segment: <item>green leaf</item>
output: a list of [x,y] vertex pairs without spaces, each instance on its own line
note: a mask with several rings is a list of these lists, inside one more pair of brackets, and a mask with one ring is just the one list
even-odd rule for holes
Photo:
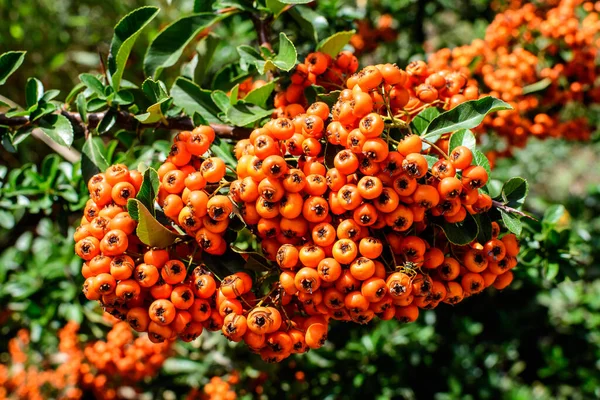
[[155,81],[148,77],[142,84],[142,90],[146,96],[152,103],[156,103],[164,98],[168,97],[168,94],[164,85],[161,81]]
[[232,89],[230,92],[229,99],[230,106],[238,102],[239,89],[239,84],[236,84]]
[[174,101],[175,105],[182,107],[187,115],[194,115],[194,113],[198,113],[204,117],[209,123],[223,123],[216,115],[219,113],[219,110],[211,98],[211,92],[207,90],[202,89],[192,81],[188,79],[180,77],[174,83],[170,93]]
[[114,97],[111,103],[110,104],[123,106],[124,105],[128,105],[134,102],[134,96],[130,91],[126,89],[122,89],[115,93]]
[[342,50],[344,46],[348,44],[355,32],[354,30],[350,31],[346,31],[338,32],[320,42],[317,48],[318,51],[322,52],[331,56],[332,57],[336,57],[338,53]]
[[566,212],[565,206],[561,204],[554,204],[547,208],[544,214],[542,222],[549,228],[554,228]]
[[278,54],[274,58],[267,60],[263,68],[263,73],[270,70],[279,69],[286,71],[290,71],[295,65],[297,60],[297,52],[295,47],[284,32],[280,32],[279,39],[279,43]]
[[212,7],[215,0],[194,0],[193,12],[196,13],[204,12],[208,12],[212,10]]
[[524,203],[526,197],[528,193],[528,184],[526,180],[522,178],[518,177],[512,178],[503,185],[501,194],[504,202],[509,207],[517,209],[521,209]]
[[83,179],[87,182],[92,176],[107,169],[109,165],[102,152],[102,139],[90,135],[82,147],[82,157],[81,166]]
[[503,110],[509,110],[513,108],[503,101],[490,96],[479,99],[468,101],[463,103],[452,109],[441,114],[432,120],[423,133],[422,137],[432,142],[437,141],[443,134],[463,129],[471,129],[477,127],[483,120],[486,115],[492,112]]
[[267,108],[267,102],[269,98],[275,87],[275,81],[272,81],[260,87],[252,90],[245,96],[243,100],[247,103],[254,104],[259,106],[263,108]]
[[274,16],[275,19],[279,17],[279,16],[288,5],[278,0],[266,0],[266,6],[271,12]]
[[224,161],[228,165],[233,168],[235,168],[237,164],[236,159],[231,155],[233,154],[232,147],[229,143],[225,141],[215,137],[215,140],[211,146],[210,149],[213,154]]
[[227,113],[232,104],[231,104],[229,96],[224,92],[220,90],[216,90],[211,93],[211,98],[219,109],[224,113]]
[[160,182],[157,171],[152,168],[147,168],[143,173],[143,181],[139,191],[136,197],[148,210],[151,210],[152,215],[155,215],[155,210],[154,206],[155,200],[159,190]]
[[326,93],[321,93],[317,94],[317,99],[325,103],[331,108],[337,101],[341,92],[340,90],[336,90]]
[[476,149],[472,149],[473,159],[473,165],[481,166],[485,169],[488,174],[488,176],[491,176],[491,169],[489,161],[485,155],[480,151]]
[[67,104],[71,104],[72,102],[81,91],[85,89],[85,85],[81,82],[78,82],[74,87],[69,93],[66,98],[65,103]]
[[87,104],[87,108],[89,112],[94,112],[102,109],[106,107],[107,105],[107,101],[102,99],[96,98],[93,99],[89,100]]
[[72,125],[64,115],[52,114],[50,115],[46,115],[39,120],[39,126],[42,131],[55,142],[66,147],[70,147],[73,141],[74,134]]
[[20,66],[23,63],[26,51],[11,51],[3,53],[0,57],[0,85],[3,85],[6,81]]
[[52,89],[45,92],[44,93],[41,99],[42,101],[49,102],[55,98],[60,94],[60,90]]
[[242,103],[244,102],[239,102],[228,109],[226,115],[233,125],[242,127],[248,125],[252,124],[258,121],[271,115],[272,110],[265,110],[258,106]]
[[470,130],[466,129],[462,129],[453,133],[450,138],[449,145],[449,152],[450,152],[457,147],[464,146],[473,151],[476,147],[476,138]]
[[466,245],[475,239],[478,235],[478,226],[474,217],[469,213],[467,213],[464,221],[453,224],[446,222],[443,218],[439,219],[436,223],[444,232],[450,242],[457,245]]
[[440,109],[431,107],[425,109],[418,114],[410,123],[411,129],[414,134],[421,135],[425,131],[427,127],[433,120],[435,118],[441,114]]
[[133,219],[137,220],[138,224],[136,230],[137,235],[141,242],[152,247],[165,248],[175,243],[179,236],[158,222],[146,207],[140,200],[129,198],[127,204],[128,210]]
[[105,86],[97,77],[92,74],[87,73],[79,74],[79,78],[84,85],[88,88],[100,98],[105,99]]
[[87,123],[88,120],[87,115],[87,104],[84,93],[79,93],[76,99],[76,105],[78,112],[80,115],[82,122]]
[[195,126],[208,126],[209,124],[209,123],[203,116],[198,113],[194,113],[193,117],[192,117],[194,125]]
[[511,232],[518,236],[521,234],[522,228],[522,223],[519,216],[511,213],[508,213],[500,209],[501,216],[504,223],[507,229]]
[[116,89],[119,88],[127,60],[135,42],[141,33],[142,29],[158,14],[160,8],[154,7],[141,7],[128,14],[116,25],[110,48],[108,59],[108,69],[111,75],[112,87]]
[[305,6],[297,6],[288,11],[289,15],[297,22],[300,28],[300,34],[304,35],[312,40],[318,44],[319,34],[327,31],[329,24],[326,18],[313,10],[309,7]]
[[435,156],[428,155],[424,155],[424,156],[427,161],[428,165],[428,169],[431,169],[436,162],[439,161],[439,157]]
[[42,97],[44,93],[44,88],[42,82],[35,78],[28,78],[26,86],[26,105],[28,108],[38,103],[38,102]]
[[149,46],[144,59],[144,73],[148,76],[158,77],[162,70],[173,65],[178,61],[187,45],[203,30],[231,15],[231,13],[221,14],[216,14],[212,12],[207,12],[183,17],[169,25],[156,36]]
[[152,105],[147,108],[146,113],[140,114],[135,116],[136,119],[141,122],[147,124],[151,124],[156,123],[164,119],[164,113],[163,115],[162,105],[172,99],[167,97]]
[[294,5],[301,4],[307,4],[312,2],[315,0],[280,0],[282,3]]
[[525,95],[533,93],[542,91],[552,84],[552,80],[549,78],[545,78],[535,83],[525,86],[522,90],[522,94]]
[[99,134],[103,134],[109,131],[115,124],[117,119],[118,111],[112,108],[110,108],[105,114],[104,116],[97,127],[97,130]]
[[477,214],[473,216],[478,226],[478,230],[477,241],[480,243],[485,243],[492,239],[492,221],[490,218],[488,213],[481,214]]

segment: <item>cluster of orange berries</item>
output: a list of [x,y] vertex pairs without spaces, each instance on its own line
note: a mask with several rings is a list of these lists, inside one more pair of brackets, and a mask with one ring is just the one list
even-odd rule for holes
[[[278,361],[291,354],[322,346],[330,319],[367,323],[377,315],[383,319],[397,318],[404,321],[415,321],[419,308],[434,308],[442,301],[452,304],[493,284],[500,289],[510,284],[518,250],[515,235],[505,235],[499,240],[500,225],[494,223],[495,233],[487,243],[456,246],[449,243],[441,230],[430,222],[436,218],[451,223],[462,222],[467,215],[487,212],[492,206],[492,198],[480,189],[487,185],[488,173],[482,166],[473,165],[473,154],[467,147],[458,146],[448,156],[442,148],[425,152],[439,157],[431,167],[422,150],[425,144],[419,136],[408,133],[397,140],[390,137],[390,129],[401,127],[407,130],[412,114],[404,111],[411,100],[422,109],[442,98],[444,103],[458,103],[478,96],[477,87],[468,83],[460,74],[428,74],[425,63],[413,63],[404,71],[390,64],[367,67],[350,77],[332,110],[324,102],[315,102],[305,110],[299,103],[294,105],[295,113],[273,119],[236,144],[237,180],[231,183],[230,196],[238,205],[245,222],[258,237],[265,257],[279,265],[279,289],[270,306],[252,309],[248,315],[227,316],[236,335],[232,340],[242,337],[251,348],[260,352],[264,359]],[[391,249],[391,259],[385,260],[385,248]],[[241,336],[248,330],[253,336]]]
[[293,114],[297,114],[299,107],[306,106],[306,101],[304,93],[305,88],[312,85],[318,85],[323,87],[327,90],[334,90],[343,85],[347,77],[358,70],[358,60],[351,51],[341,51],[334,60],[330,55],[320,52],[311,53],[305,58],[304,63],[297,65],[290,78],[291,82],[284,90],[276,94],[274,101],[274,105],[277,109],[276,114],[285,115],[289,117]]
[[[509,9],[497,15],[488,28],[484,40],[474,40],[471,44],[451,49],[443,49],[430,56],[429,67],[436,69],[452,69],[479,81],[483,91],[510,103],[514,109],[500,112],[494,116],[488,116],[481,127],[482,131],[493,130],[506,138],[509,146],[523,147],[529,136],[544,137],[558,137],[577,140],[589,140],[593,128],[585,117],[577,117],[565,121],[559,111],[568,103],[578,103],[587,106],[600,102],[599,69],[596,61],[600,44],[600,3],[580,0],[562,0],[557,2],[525,3],[518,2]],[[547,81],[543,88],[533,92],[524,89],[543,80]]]
[[200,390],[196,389],[191,391],[186,398],[189,400],[233,400],[237,399],[237,394],[233,389],[230,380],[223,380],[222,377],[216,376],[211,378],[209,382]]
[[123,322],[116,323],[108,335],[107,341],[97,341],[89,344],[83,349],[77,337],[79,325],[70,321],[58,333],[59,345],[57,354],[33,356],[29,344],[29,331],[21,330],[9,342],[10,365],[0,364],[0,399],[14,398],[33,400],[50,398],[73,399],[82,399],[86,394],[93,393],[95,398],[110,400],[117,398],[117,390],[123,386],[134,386],[147,377],[153,377],[168,356],[170,345],[155,345],[145,337],[134,338],[127,324]]
[[[84,349],[83,354],[86,361],[79,367],[82,375],[82,386],[94,392],[96,398],[112,399],[117,397],[115,391],[121,386],[127,386],[134,385],[147,377],[154,377],[165,361],[169,357],[170,342],[155,344],[143,336],[135,337],[129,326],[126,322],[116,322],[107,336],[107,341],[98,341],[88,344]],[[113,390],[107,393],[107,389]]]
[[[137,224],[126,211],[127,200],[136,196],[142,184],[142,175],[137,171],[129,171],[125,165],[113,165],[104,172],[92,177],[88,185],[91,197],[85,209],[81,224],[75,232],[76,252],[84,261],[82,273],[86,279],[83,289],[87,299],[98,300],[106,312],[130,324],[136,331],[149,333],[150,341],[159,342],[178,336],[184,340],[191,341],[201,334],[203,326],[212,327],[216,324],[208,299],[214,294],[217,288],[214,278],[198,268],[188,275],[188,267],[179,258],[191,255],[191,248],[188,243],[182,243],[181,247],[170,252],[164,249],[152,249],[140,242],[135,232]],[[227,246],[222,237],[228,226],[232,205],[227,197],[218,194],[218,188],[209,196],[204,189],[209,185],[221,183],[225,174],[225,165],[221,159],[215,157],[201,158],[209,149],[215,135],[211,127],[199,127],[190,132],[185,130],[177,136],[167,159],[158,170],[160,184],[157,199],[167,217],[194,239],[200,249],[209,254],[223,254]]]
[[375,26],[368,19],[356,20],[357,32],[350,38],[350,43],[355,50],[355,54],[358,55],[370,52],[376,49],[381,42],[392,42],[398,35],[397,31],[393,26],[394,20],[391,14],[384,14],[379,17]]

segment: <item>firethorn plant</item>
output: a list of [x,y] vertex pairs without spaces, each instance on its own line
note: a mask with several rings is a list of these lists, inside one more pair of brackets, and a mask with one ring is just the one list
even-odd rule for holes
[[[90,194],[74,237],[74,251],[82,259],[83,293],[107,313],[147,336],[151,342],[193,341],[205,330],[219,332],[233,342],[243,342],[267,361],[275,362],[325,345],[329,325],[338,321],[363,324],[376,320],[416,321],[421,310],[456,304],[492,286],[501,291],[511,283],[518,256],[523,202],[527,193],[527,182],[515,177],[502,185],[492,181],[489,161],[479,149],[474,134],[493,113],[511,111],[511,105],[480,90],[478,81],[449,67],[417,60],[401,68],[393,63],[360,66],[357,58],[346,46],[353,33],[343,31],[324,40],[301,56],[283,31],[276,46],[270,43],[269,22],[290,8],[269,9],[264,16],[242,6],[217,7],[215,12],[197,14],[190,38],[175,33],[190,32],[188,19],[177,20],[159,33],[150,44],[143,66],[148,78],[139,86],[123,79],[128,54],[140,31],[159,11],[149,6],[132,11],[117,25],[104,75],[81,74],[81,84],[59,105],[56,91],[44,91],[40,82],[32,78],[27,85],[27,110],[14,109],[2,116],[8,144],[17,146],[20,136],[38,127],[59,145],[72,146],[75,133],[84,141],[82,167]],[[238,48],[245,77],[240,83],[209,91],[185,76],[176,78],[169,89],[157,76],[176,62],[189,40],[237,14],[252,16],[258,32],[260,50],[244,44]],[[136,165],[108,161],[101,135],[119,126],[136,132],[169,131],[171,143],[163,158]],[[12,52],[2,55],[3,80],[23,61],[24,53]]]

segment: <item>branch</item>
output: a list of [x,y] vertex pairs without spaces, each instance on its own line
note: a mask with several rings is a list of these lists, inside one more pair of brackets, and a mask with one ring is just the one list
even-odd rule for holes
[[514,208],[508,206],[498,201],[494,200],[492,200],[492,205],[497,208],[509,213],[513,213],[518,215],[522,217],[525,217],[531,219],[535,221],[539,221],[537,219],[521,211]]
[[[191,118],[182,116],[167,118],[166,123],[161,122],[149,124],[142,123],[135,119],[134,115],[125,111],[118,111],[116,125],[120,128],[128,130],[135,130],[139,127],[171,129],[174,130],[192,130],[195,126]],[[103,112],[87,114],[88,120],[87,124],[82,121],[79,113],[66,111],[62,110],[61,114],[69,119],[74,128],[76,134],[83,134],[88,129],[97,127],[105,114]],[[217,135],[222,138],[241,139],[248,138],[252,130],[248,128],[235,127],[222,124],[210,124]],[[29,117],[17,117],[9,118],[4,114],[0,113],[0,125],[13,126],[21,126],[29,123]]]
[[273,17],[272,16],[265,19],[261,19],[259,15],[253,15],[252,19],[259,41],[259,45],[265,47],[271,51],[273,51],[273,49],[269,39],[270,35],[270,25],[272,21]]

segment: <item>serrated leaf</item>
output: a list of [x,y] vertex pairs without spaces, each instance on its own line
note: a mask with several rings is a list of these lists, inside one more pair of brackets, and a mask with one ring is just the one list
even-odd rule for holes
[[139,191],[135,197],[149,210],[151,210],[151,214],[155,216],[155,210],[154,206],[155,200],[159,190],[160,182],[159,177],[157,171],[152,168],[146,168],[143,172],[143,179],[142,184]]
[[161,81],[155,81],[148,77],[142,84],[142,90],[146,96],[152,103],[156,103],[164,98],[168,97],[168,94]]
[[28,108],[38,103],[38,102],[42,97],[44,93],[44,88],[42,82],[35,78],[28,78],[26,86],[26,104]]
[[457,147],[464,146],[473,151],[476,147],[476,141],[475,137],[471,131],[467,129],[462,129],[455,132],[451,135],[449,143],[449,152],[450,152]]
[[248,125],[252,124],[258,121],[271,115],[272,110],[265,110],[258,106],[240,102],[230,107],[226,114],[228,119],[233,125],[242,127]]
[[518,177],[512,178],[503,185],[501,194],[504,201],[507,206],[517,209],[521,209],[524,203],[526,197],[528,193],[528,184],[526,180],[522,178]]
[[169,230],[154,218],[154,217],[140,200],[129,198],[127,204],[128,210],[133,219],[138,221],[136,233],[141,242],[151,247],[166,248],[174,243],[180,236]]
[[410,123],[411,129],[414,134],[421,135],[432,121],[435,118],[441,114],[441,111],[437,108],[431,107],[425,109],[418,114]]
[[42,131],[45,134],[58,144],[68,147],[72,146],[74,133],[72,126],[68,119],[62,115],[54,114],[46,115],[39,120],[39,126]]
[[102,142],[100,138],[90,136],[85,142],[82,148],[82,159],[81,163],[82,175],[86,182],[94,175],[107,169],[109,165],[102,152]]
[[157,15],[160,10],[156,7],[141,7],[126,15],[115,27],[115,31],[111,43],[109,55],[107,60],[108,64],[108,69],[111,75],[112,87],[118,89],[120,85],[127,60],[135,42],[143,29]]
[[117,113],[116,109],[110,108],[105,114],[101,121],[100,122],[97,127],[97,130],[99,134],[103,134],[107,132],[116,124],[118,111]]
[[297,58],[297,52],[295,47],[284,32],[280,32],[279,39],[279,43],[278,54],[274,58],[267,60],[263,67],[262,72],[264,73],[270,70],[278,69],[283,70],[287,72],[291,70],[296,64]]
[[348,44],[355,32],[354,30],[350,31],[346,31],[338,32],[320,42],[316,50],[329,55],[332,57],[336,57],[338,53],[342,50],[344,46]]
[[283,12],[285,8],[289,6],[289,5],[282,2],[278,0],[266,0],[266,6],[271,12],[274,16],[275,19],[279,17],[279,15]]
[[79,78],[84,85],[88,88],[100,98],[105,99],[105,87],[103,83],[95,76],[91,74],[87,73],[79,74]]
[[465,220],[459,223],[452,224],[447,222],[442,218],[437,222],[435,222],[444,232],[450,242],[457,245],[466,245],[475,239],[478,235],[478,226],[476,220],[471,214],[467,212]]
[[503,110],[509,110],[513,108],[507,103],[491,96],[488,96],[480,99],[468,101],[461,104],[452,109],[441,114],[433,119],[422,134],[423,138],[427,139],[432,142],[437,141],[443,134],[463,129],[471,129],[477,127],[483,120],[486,115],[492,112]]
[[222,121],[217,117],[219,110],[212,100],[210,91],[204,90],[202,89],[192,81],[188,79],[180,77],[174,83],[170,93],[174,101],[175,105],[182,107],[187,115],[193,115],[194,113],[198,113],[204,117],[209,123],[222,123]]
[[549,78],[545,78],[537,82],[523,87],[522,92],[523,95],[525,95],[542,91],[552,84],[552,80]]
[[0,57],[0,85],[5,84],[6,80],[18,69],[23,62],[25,57],[26,51],[10,51],[3,53]]
[[217,14],[211,12],[206,13],[201,13],[183,17],[169,25],[156,36],[148,48],[144,60],[144,73],[148,76],[152,76],[156,79],[163,69],[172,66],[178,61],[187,45],[203,30],[231,15],[233,13]]
[[269,98],[275,87],[275,81],[272,81],[262,86],[252,90],[245,96],[243,100],[247,103],[258,105],[259,107],[266,108],[267,106],[267,102]]
[[518,236],[522,233],[522,223],[519,216],[511,213],[508,213],[500,209],[500,211],[504,224],[508,230]]

